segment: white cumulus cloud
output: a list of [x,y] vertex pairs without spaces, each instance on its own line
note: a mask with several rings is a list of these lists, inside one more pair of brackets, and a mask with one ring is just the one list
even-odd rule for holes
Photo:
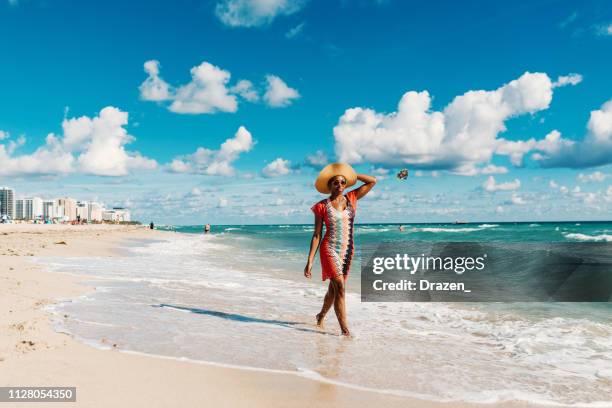
[[503,166],[498,166],[491,164],[482,167],[466,166],[457,168],[453,173],[455,174],[468,176],[494,174],[504,174],[508,173],[507,167]]
[[72,154],[63,150],[60,144],[54,139],[48,139],[50,143],[36,149],[33,153],[29,154],[14,156],[4,144],[0,144],[0,162],[3,164],[0,167],[0,175],[59,175],[74,172],[74,158]]
[[52,175],[74,173],[76,172],[104,176],[120,176],[127,175],[133,169],[154,169],[157,165],[156,161],[142,156],[137,152],[126,151],[125,146],[135,139],[124,129],[128,122],[128,114],[111,105],[102,109],[98,115],[92,118],[85,116],[79,118],[65,119],[62,124],[63,136],[49,134],[46,139],[45,144],[37,148],[33,153],[21,155],[13,154],[16,146],[25,142],[23,138],[16,144],[0,144],[0,174],[9,175]]
[[245,127],[241,126],[237,131],[233,138],[229,138],[221,144],[218,150],[213,150],[201,147],[198,148],[193,154],[176,157],[169,165],[169,170],[173,172],[228,176],[235,174],[233,163],[239,158],[240,154],[250,151],[253,147],[255,143],[250,132]]
[[553,86],[554,88],[559,87],[570,85],[574,86],[580,83],[583,79],[582,75],[574,73],[571,74],[563,76],[559,76],[557,80],[553,82]]
[[[148,76],[139,88],[141,99],[149,101],[171,101],[168,109],[173,112],[187,114],[197,114],[223,112],[235,112],[238,106],[236,96],[229,91],[228,84],[231,77],[230,72],[222,69],[208,62],[203,62],[190,70],[192,79],[189,83],[173,88],[160,77],[160,66],[158,60],[150,60],[144,63],[144,69]],[[239,84],[238,91],[243,92],[245,84]]]
[[307,166],[318,167],[322,167],[328,164],[329,160],[326,153],[325,152],[321,150],[317,150],[314,154],[308,155],[307,156],[305,161]]
[[231,27],[255,27],[269,24],[277,17],[283,15],[290,15],[302,9],[306,2],[305,0],[223,0],[218,2],[215,8],[215,13],[219,20],[224,24]]
[[510,199],[510,203],[514,205],[523,205],[527,204],[527,203],[524,198],[515,193],[513,193]]
[[493,91],[469,91],[457,97],[441,111],[431,111],[431,97],[427,91],[418,92],[412,91],[405,93],[398,104],[397,112],[380,113],[368,108],[359,107],[347,109],[334,129],[335,149],[338,160],[353,163],[367,162],[391,165],[409,164],[418,167],[456,170],[461,173],[478,174],[477,166],[489,163],[499,143],[497,136],[505,130],[505,121],[513,117],[543,110],[548,108],[553,96],[553,87],[550,78],[544,73],[527,73]]
[[171,92],[169,84],[164,81],[159,75],[160,63],[156,60],[149,60],[144,63],[144,69],[148,76],[146,80],[139,87],[141,98],[148,101],[163,101],[171,99]]
[[[64,141],[69,140],[74,130],[72,126],[76,123],[78,136],[81,141],[85,140],[85,148],[78,158],[78,163],[81,170],[86,173],[109,176],[118,176],[127,175],[129,169],[134,168],[152,169],[156,167],[156,162],[150,159],[145,158],[136,153],[128,153],[124,146],[134,140],[124,127],[128,124],[128,113],[113,107],[106,107],[100,111],[99,116],[92,119],[84,117],[71,121],[66,119],[63,126],[65,136]],[[64,144],[73,149],[79,149],[82,144]],[[86,127],[82,125],[82,121],[89,122]],[[83,132],[83,128],[88,128],[87,132]]]
[[231,92],[239,95],[246,100],[250,102],[255,102],[259,100],[259,96],[251,81],[247,80],[240,80],[237,84],[230,88]]
[[294,100],[299,98],[300,96],[299,92],[295,89],[288,86],[280,77],[273,75],[266,75],[267,87],[264,95],[264,99],[267,104],[272,107],[285,107],[291,104]]
[[507,191],[516,190],[520,188],[521,184],[520,180],[516,179],[512,181],[503,183],[497,183],[493,176],[489,176],[482,186],[484,190],[489,192],[502,191]]
[[277,177],[287,175],[291,173],[290,162],[279,157],[273,161],[266,165],[262,171],[264,177]]
[[497,146],[495,152],[501,155],[508,155],[513,165],[518,166],[522,166],[524,154],[535,150],[542,153],[535,153],[531,156],[536,160],[540,160],[544,157],[543,154],[548,154],[553,155],[571,146],[574,142],[563,139],[559,131],[553,130],[543,138],[545,139],[537,140],[533,138],[523,141],[511,141],[504,139],[498,139]]
[[587,134],[582,140],[576,141],[562,138],[559,132],[554,130],[555,136],[546,147],[537,146],[533,149],[541,151],[532,155],[533,159],[540,161],[542,167],[561,167],[582,168],[599,166],[612,163],[612,99],[603,104],[600,109],[591,111],[590,117],[587,126]]
[[[238,97],[247,102],[254,103],[260,101],[260,92],[250,80],[242,79],[234,84],[230,84],[231,72],[205,61],[198,65],[191,68],[191,81],[183,85],[173,86],[160,77],[160,63],[156,60],[149,60],[144,63],[144,67],[147,77],[139,87],[141,99],[146,101],[167,102],[164,106],[173,112],[181,114],[212,114],[220,112],[236,112],[238,108]],[[298,91],[290,87],[280,78],[274,75],[266,75],[266,90],[263,99],[271,107],[285,107],[290,105],[293,100],[300,97]]]
[[169,108],[172,112],[193,114],[223,112],[235,112],[237,108],[236,96],[230,94],[227,85],[231,76],[229,72],[207,62],[203,62],[198,66],[191,68],[192,81],[177,88],[173,101]]

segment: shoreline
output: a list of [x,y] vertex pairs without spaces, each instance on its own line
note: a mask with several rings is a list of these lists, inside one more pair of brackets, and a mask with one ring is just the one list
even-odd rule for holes
[[[104,349],[85,344],[69,334],[56,331],[53,327],[54,314],[47,308],[63,300],[77,298],[97,289],[84,283],[85,277],[46,271],[44,267],[27,261],[31,256],[95,256],[114,257],[121,256],[121,245],[130,239],[145,240],[162,239],[172,233],[131,226],[92,226],[0,225],[0,258],[1,304],[0,325],[6,334],[0,338],[0,385],[5,386],[77,386],[77,406],[191,406],[205,401],[213,405],[236,406],[302,406],[307,403],[313,406],[371,406],[378,403],[387,406],[455,407],[500,406],[541,406],[521,401],[494,403],[440,402],[392,394],[384,390],[373,390],[350,384],[336,383],[332,380],[317,378],[315,373],[280,371],[147,354],[110,346]],[[119,390],[121,395],[113,394],[111,390]]]

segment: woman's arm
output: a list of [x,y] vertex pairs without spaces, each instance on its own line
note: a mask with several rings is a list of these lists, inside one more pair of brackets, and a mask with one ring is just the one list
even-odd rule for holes
[[364,182],[364,184],[355,190],[357,195],[356,196],[357,200],[363,197],[373,188],[377,181],[375,177],[368,175],[362,174],[358,174],[357,177],[358,180]]
[[304,270],[304,276],[307,278],[311,278],[311,271],[315,255],[318,249],[321,240],[322,230],[322,218],[316,215],[315,216],[314,230],[310,245],[310,249],[307,264]]

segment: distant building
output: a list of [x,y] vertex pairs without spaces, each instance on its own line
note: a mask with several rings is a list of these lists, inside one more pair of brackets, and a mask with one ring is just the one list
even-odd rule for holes
[[39,197],[25,198],[15,200],[15,194],[14,190],[7,187],[0,187],[0,221],[4,222],[12,220],[23,220],[28,221],[39,220],[43,220],[47,222],[59,222],[74,221],[78,218],[83,221],[92,222],[101,222],[103,221],[117,223],[122,222],[129,222],[131,219],[130,211],[122,207],[114,207],[110,210],[106,210],[103,204],[96,202],[78,201],[72,198],[66,197],[48,200],[44,200]]
[[14,219],[19,220],[35,220],[43,218],[43,202],[41,198],[37,197],[29,198],[19,199],[15,200],[15,214]]
[[42,203],[42,199],[38,197],[31,198],[26,198],[24,201],[24,219],[31,220],[42,219],[43,213]]
[[72,221],[76,220],[77,214],[77,200],[70,198],[59,198],[57,201],[59,207],[63,208],[63,218],[68,221]]
[[6,218],[15,219],[15,203],[14,190],[10,188],[6,187],[0,187],[0,218]]
[[63,217],[63,210],[61,213],[56,200],[44,200],[42,204],[43,210],[43,219],[50,221],[54,220],[54,219]]
[[56,211],[56,218],[63,220],[64,220],[65,215],[64,206],[59,204],[59,200],[54,200],[54,203]]
[[25,218],[25,200],[23,199],[16,199],[15,202],[15,206],[14,219],[17,220],[24,220]]
[[109,222],[130,222],[130,213],[127,209],[120,207],[115,207],[111,210],[104,210],[102,213],[103,220]]
[[89,202],[88,205],[88,220],[94,222],[100,222],[103,220],[102,215],[103,210],[104,210],[103,206],[99,203],[95,202]]
[[88,203],[86,202],[77,202],[76,207],[76,218],[82,221],[89,221],[89,214]]

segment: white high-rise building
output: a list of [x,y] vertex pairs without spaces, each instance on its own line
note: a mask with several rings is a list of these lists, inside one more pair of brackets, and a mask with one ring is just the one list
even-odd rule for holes
[[38,197],[34,197],[32,198],[28,198],[24,199],[24,220],[32,220],[41,219],[43,215],[42,199]]
[[63,216],[67,221],[71,221],[76,220],[77,212],[77,203],[75,199],[69,198],[61,198],[57,200],[58,206],[63,208]]
[[43,208],[43,218],[46,220],[52,220],[56,218],[59,218],[63,216],[63,210],[61,214],[60,214],[58,205],[57,204],[56,200],[44,200],[42,204]]
[[65,213],[64,206],[59,204],[59,200],[54,200],[55,204],[56,212],[56,218],[63,219],[64,219],[65,215]]
[[89,202],[88,207],[88,220],[95,222],[99,222],[103,221],[102,214],[104,210],[103,206],[99,203],[95,202]]
[[15,200],[15,220],[34,220],[43,218],[43,202],[41,198],[37,197],[29,198],[19,199]]
[[14,219],[17,220],[24,220],[25,218],[25,200],[23,199],[16,199],[15,202],[15,208]]
[[15,200],[15,220],[24,220],[28,221],[35,220],[43,218],[43,202],[41,198],[37,197],[30,198],[22,198]]
[[89,214],[88,203],[86,202],[77,202],[76,207],[76,218],[82,221],[89,221]]
[[0,218],[4,218],[15,219],[15,205],[14,190],[10,188],[6,187],[0,187]]

